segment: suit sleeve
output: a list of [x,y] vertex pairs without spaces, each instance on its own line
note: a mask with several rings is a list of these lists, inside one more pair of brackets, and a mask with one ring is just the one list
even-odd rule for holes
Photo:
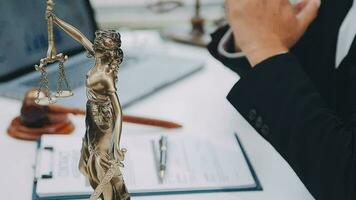
[[355,152],[356,148],[356,123],[344,123],[333,111],[329,109],[312,83],[302,69],[296,58],[292,54],[287,53],[270,58],[255,66],[250,73],[239,81],[230,92],[227,98],[232,104],[264,138],[269,141],[291,166],[312,194],[317,200],[336,199],[343,199],[347,200],[356,199],[356,156]]

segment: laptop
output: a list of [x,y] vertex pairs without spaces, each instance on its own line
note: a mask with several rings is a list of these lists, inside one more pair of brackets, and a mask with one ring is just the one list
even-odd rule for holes
[[[10,0],[0,2],[0,12],[2,16],[0,22],[0,96],[3,96],[21,100],[29,89],[39,87],[40,73],[34,70],[34,64],[38,64],[40,59],[45,57],[47,49],[47,27],[44,15],[45,9],[45,0]],[[204,64],[201,60],[197,60],[177,57],[161,54],[156,54],[143,49],[135,51],[124,52],[124,60],[120,67],[119,73],[118,90],[120,101],[124,108],[152,94],[157,91],[202,69]],[[69,60],[65,64],[66,74],[70,85],[75,95],[71,97],[58,100],[59,104],[75,107],[84,108],[86,100],[85,83],[85,76],[87,72],[94,63],[93,59],[87,57],[85,52],[82,46],[71,38],[63,31],[55,26],[54,33],[56,42],[57,52],[62,52],[69,56]],[[88,37],[92,42],[94,39],[94,34],[97,27],[94,17],[93,10],[88,0],[56,0],[55,11],[57,16],[76,27]],[[55,92],[58,76],[58,63],[48,65],[47,69],[50,89]]]

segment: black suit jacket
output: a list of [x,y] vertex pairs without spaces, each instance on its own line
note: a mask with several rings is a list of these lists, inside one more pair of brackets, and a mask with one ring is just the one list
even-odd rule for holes
[[261,135],[269,141],[291,166],[312,194],[318,200],[356,200],[356,39],[352,45],[351,50],[338,69],[335,69],[335,56],[338,31],[343,20],[352,4],[352,0],[324,0],[319,11],[319,15],[302,38],[289,53],[275,56],[264,61],[251,69],[246,61],[239,59],[226,59],[217,53],[215,45],[224,31],[213,33],[213,41],[209,47],[211,53],[235,72],[240,73],[241,79],[232,89],[227,98],[231,103],[250,123]]

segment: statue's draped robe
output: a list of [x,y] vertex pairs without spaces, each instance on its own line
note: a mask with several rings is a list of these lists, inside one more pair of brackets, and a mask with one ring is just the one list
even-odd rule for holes
[[[112,135],[113,133],[117,117],[112,105],[109,95],[101,94],[97,93],[94,89],[87,86],[87,96],[88,98],[86,110],[86,132],[83,141],[79,166],[80,171],[88,178],[91,185],[94,189],[97,187],[114,160],[114,146],[108,150],[104,151],[99,148],[98,141],[106,134]],[[115,176],[111,179],[110,183],[105,186],[105,191],[112,191],[112,199],[103,199],[106,200],[128,200],[130,198],[121,173],[119,169]],[[120,154],[118,162],[122,162],[124,158],[124,151],[120,150]],[[106,91],[112,92],[116,92],[114,85]]]

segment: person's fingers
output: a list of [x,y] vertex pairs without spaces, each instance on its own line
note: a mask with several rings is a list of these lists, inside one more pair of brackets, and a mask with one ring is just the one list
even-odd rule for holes
[[305,3],[305,5],[301,7],[301,10],[297,13],[297,17],[299,25],[300,30],[304,32],[317,15],[318,10],[320,6],[321,2],[320,0],[306,0]]
[[230,21],[229,18],[229,9],[228,0],[225,0],[224,2],[224,6],[225,16],[228,22]]
[[293,6],[294,10],[296,14],[300,13],[306,5],[308,1],[309,0],[301,0],[301,1],[294,5]]

